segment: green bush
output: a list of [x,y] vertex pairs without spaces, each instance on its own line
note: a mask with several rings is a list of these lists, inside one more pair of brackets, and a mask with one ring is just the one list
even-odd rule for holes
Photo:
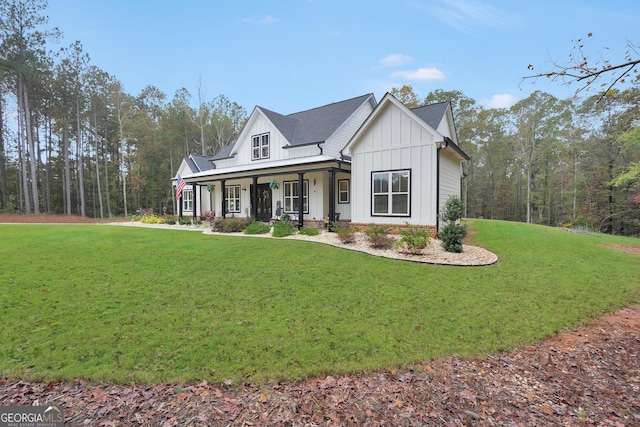
[[459,253],[463,251],[463,240],[467,233],[467,230],[465,226],[459,223],[459,221],[464,214],[464,206],[461,200],[455,196],[451,196],[447,201],[444,206],[441,216],[445,223],[440,232],[440,238],[444,249],[449,252]]
[[370,246],[377,249],[388,249],[392,248],[395,242],[394,238],[388,235],[389,225],[381,225],[369,224],[368,228],[365,232]]
[[168,218],[166,219],[165,219],[164,223],[168,225],[175,225],[176,221],[174,219]]
[[275,237],[283,237],[295,234],[297,230],[295,226],[291,222],[287,220],[281,220],[274,224],[272,236]]
[[460,224],[455,224],[453,225],[447,225],[442,228],[441,233],[441,237],[442,245],[445,250],[449,252],[461,253],[463,251],[463,247],[462,243],[465,236],[466,236],[467,230],[465,226]]
[[421,250],[428,246],[430,239],[430,234],[428,228],[407,224],[407,228],[400,230],[402,237],[396,244],[397,248],[413,254],[419,254]]
[[267,224],[258,221],[254,221],[245,228],[244,231],[245,234],[253,234],[251,235],[260,234],[264,234],[269,233],[271,227]]
[[304,226],[306,227],[302,227],[299,231],[300,234],[310,236],[315,236],[319,235],[320,231],[317,228],[313,227],[308,227]]
[[344,224],[336,221],[331,223],[331,228],[338,236],[338,237],[343,244],[347,244],[355,242],[355,234],[357,230],[349,224]]
[[14,206],[11,202],[8,202],[6,206],[2,211],[3,213],[10,214],[15,214],[19,213],[19,212]]

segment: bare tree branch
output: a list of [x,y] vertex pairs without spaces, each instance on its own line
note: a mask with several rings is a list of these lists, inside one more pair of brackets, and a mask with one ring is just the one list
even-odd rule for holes
[[[627,40],[627,50],[624,62],[617,65],[611,65],[610,60],[602,58],[593,63],[585,52],[582,39],[574,40],[574,47],[567,64],[562,64],[552,61],[552,70],[523,77],[521,83],[531,79],[535,80],[543,77],[555,81],[562,78],[562,84],[581,83],[580,87],[575,90],[576,94],[593,87],[593,83],[607,75],[611,76],[611,80],[601,84],[601,92],[598,101],[611,93],[615,86],[626,82],[632,72],[637,72],[636,68],[640,63],[638,46]],[[534,66],[530,64],[527,69],[534,70]],[[592,37],[592,33],[588,33],[588,38]]]

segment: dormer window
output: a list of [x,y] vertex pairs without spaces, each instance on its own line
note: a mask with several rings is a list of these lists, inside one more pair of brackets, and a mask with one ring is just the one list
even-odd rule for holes
[[252,160],[268,159],[270,156],[270,148],[269,133],[263,133],[265,134],[256,135],[252,136]]

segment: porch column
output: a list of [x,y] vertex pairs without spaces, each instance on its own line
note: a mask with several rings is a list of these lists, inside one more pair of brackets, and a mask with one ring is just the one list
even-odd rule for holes
[[328,212],[329,220],[329,228],[331,231],[331,223],[335,221],[335,169],[331,169],[329,172],[329,214]]
[[226,218],[226,189],[225,185],[226,181],[225,179],[221,180],[221,216],[222,218]]
[[258,181],[258,177],[254,175],[253,180],[253,184],[251,194],[251,214],[254,220],[257,220],[258,204],[258,191],[257,187]]
[[304,211],[303,201],[304,199],[304,185],[303,187],[304,180],[303,182],[304,173],[298,173],[298,188],[299,196],[298,194],[299,199],[298,216],[298,226],[299,228],[303,226],[304,222],[303,223],[304,217],[303,219]]
[[197,219],[196,214],[197,210],[198,192],[197,194],[198,188],[197,183],[193,183],[192,187],[193,201],[193,218],[194,222]]

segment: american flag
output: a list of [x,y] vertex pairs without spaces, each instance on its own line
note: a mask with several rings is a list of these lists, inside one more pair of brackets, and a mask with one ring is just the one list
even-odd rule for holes
[[186,184],[184,180],[182,179],[180,175],[177,175],[176,197],[176,200],[179,200],[181,197],[183,188],[184,188]]

